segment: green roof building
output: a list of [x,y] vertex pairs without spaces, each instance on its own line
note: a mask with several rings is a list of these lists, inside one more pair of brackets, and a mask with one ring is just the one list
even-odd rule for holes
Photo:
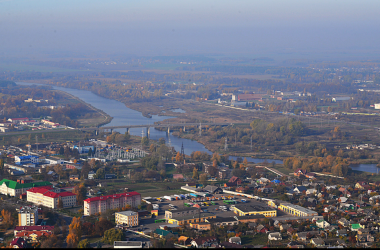
[[53,185],[51,183],[46,181],[44,182],[28,183],[22,184],[12,180],[4,179],[0,181],[0,193],[5,195],[16,196],[26,193],[27,190],[34,187],[51,186]]

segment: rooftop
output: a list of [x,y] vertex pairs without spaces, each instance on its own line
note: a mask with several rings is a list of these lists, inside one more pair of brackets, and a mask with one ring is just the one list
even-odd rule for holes
[[34,187],[51,186],[52,184],[51,183],[46,181],[44,182],[27,183],[23,184],[18,183],[18,182],[6,179],[4,179],[0,181],[0,186],[4,184],[5,182],[5,184],[8,188],[17,189],[25,188]]
[[199,215],[200,214],[195,215],[181,216],[173,216],[172,219],[181,221],[182,220],[195,219],[200,217],[201,218],[215,217],[215,214],[209,213],[202,213]]
[[235,205],[236,208],[243,212],[261,211],[276,211],[276,210],[264,204],[259,204],[257,203],[253,205],[243,204],[241,204]]
[[302,207],[298,205],[296,205],[289,203],[281,203],[281,205],[289,207],[305,213],[316,213],[315,211]]
[[118,194],[103,196],[95,197],[84,200],[86,202],[91,202],[103,200],[112,199],[118,199],[122,197],[127,197],[140,196],[140,193],[133,191],[131,192]]
[[126,216],[138,215],[138,213],[133,211],[124,211],[120,212],[116,212],[116,214],[118,214]]

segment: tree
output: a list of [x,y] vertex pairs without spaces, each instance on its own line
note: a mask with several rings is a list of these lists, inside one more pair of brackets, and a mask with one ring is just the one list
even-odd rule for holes
[[199,177],[197,168],[194,168],[193,170],[193,174],[192,178],[194,179],[198,179],[198,177]]
[[13,220],[11,212],[3,209],[1,212],[1,214],[3,218],[3,223],[6,227],[7,228],[12,227],[14,223],[14,220]]
[[83,205],[83,201],[86,197],[87,189],[85,187],[84,183],[83,183],[79,184],[80,185],[74,187],[73,192],[75,194],[76,194],[77,201],[79,205]]
[[99,168],[96,172],[95,177],[94,175],[95,179],[104,179],[105,177],[105,172],[103,168]]
[[79,242],[77,247],[80,248],[88,248],[90,247],[90,243],[89,243],[88,239],[83,239],[85,240],[82,240]]
[[153,210],[153,205],[152,204],[148,204],[146,208],[147,211],[150,212]]
[[88,155],[88,157],[91,157],[92,155],[92,148],[89,148]]
[[61,198],[61,196],[58,200],[57,208],[58,207],[59,208],[63,208],[63,202]]
[[112,245],[114,241],[119,241],[123,240],[124,236],[123,231],[119,229],[113,228],[110,229],[104,232],[104,236],[102,241],[107,244],[108,244]]
[[205,187],[205,185],[207,182],[207,174],[205,173],[204,173],[199,176],[199,180]]
[[179,152],[177,152],[177,154],[175,158],[176,160],[176,162],[181,162],[185,159],[183,159],[183,155]]
[[82,225],[81,221],[79,217],[73,217],[71,224],[69,226],[69,233],[67,236],[66,241],[68,245],[68,247],[76,247],[78,244],[81,238],[82,234]]

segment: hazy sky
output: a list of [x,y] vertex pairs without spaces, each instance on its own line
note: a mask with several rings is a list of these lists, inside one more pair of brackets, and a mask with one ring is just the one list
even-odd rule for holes
[[47,53],[59,53],[82,52],[86,54],[97,53],[120,53],[142,55],[170,55],[216,53],[229,55],[274,56],[286,53],[296,53],[304,56],[346,54],[363,56],[369,54],[373,56],[380,55],[378,47],[380,15],[380,0],[359,1],[355,0],[193,0],[29,0],[0,0],[0,55]]

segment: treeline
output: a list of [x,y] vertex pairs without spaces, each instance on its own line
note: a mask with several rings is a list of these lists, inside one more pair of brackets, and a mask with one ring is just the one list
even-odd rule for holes
[[[250,124],[250,128],[245,127],[223,127],[219,126],[207,128],[205,132],[201,135],[209,137],[209,142],[219,142],[224,145],[226,136],[228,139],[228,144],[239,142],[245,145],[249,145],[252,137],[252,146],[259,146],[266,145],[268,146],[281,144],[286,145],[292,144],[297,141],[297,137],[306,135],[310,132],[303,123],[292,118],[285,118],[275,123],[271,123],[260,119],[256,119]],[[191,129],[186,131],[192,131]]]
[[322,172],[331,173],[337,176],[346,176],[348,172],[348,168],[349,164],[347,160],[337,156],[328,155],[327,157],[316,157],[308,158],[292,157],[284,159],[284,166],[289,169],[296,170],[300,168],[309,172]]

